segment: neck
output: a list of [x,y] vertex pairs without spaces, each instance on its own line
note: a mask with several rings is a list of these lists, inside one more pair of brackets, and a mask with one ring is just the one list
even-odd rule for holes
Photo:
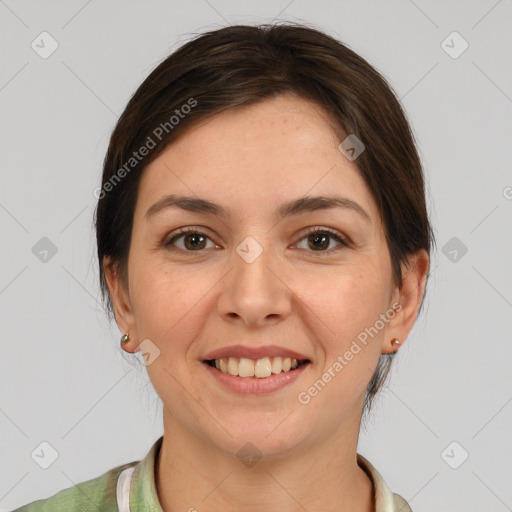
[[156,485],[160,502],[164,512],[177,510],[196,511],[207,509],[211,512],[225,512],[249,510],[253,512],[276,510],[283,512],[302,512],[306,510],[322,510],[326,512],[374,512],[373,485],[365,471],[357,465],[357,444],[358,428],[341,429],[328,439],[298,448],[278,458],[265,459],[245,464],[238,458],[225,452],[184,428],[171,417],[166,416],[164,408],[164,437],[156,464]]

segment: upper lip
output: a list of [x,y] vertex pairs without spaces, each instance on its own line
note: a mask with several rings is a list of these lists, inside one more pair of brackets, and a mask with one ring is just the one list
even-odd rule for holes
[[251,347],[243,345],[234,345],[217,349],[207,354],[204,359],[209,360],[219,359],[225,357],[232,357],[254,359],[260,359],[266,357],[287,357],[294,358],[298,360],[308,360],[308,357],[302,354],[284,347],[273,345],[269,345],[258,347]]

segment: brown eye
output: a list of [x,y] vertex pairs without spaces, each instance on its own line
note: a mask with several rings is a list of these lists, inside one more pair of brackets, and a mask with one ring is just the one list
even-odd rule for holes
[[206,238],[201,234],[195,233],[193,234],[188,234],[184,235],[184,244],[187,248],[192,250],[197,249],[203,249],[205,245]]
[[328,249],[330,236],[322,233],[314,233],[307,236],[310,243],[309,247],[316,249]]
[[177,246],[177,248],[187,252],[197,252],[203,249],[207,248],[206,244],[209,237],[205,234],[194,229],[184,228],[169,240],[164,243],[164,247],[169,247],[174,246],[179,239],[183,239],[183,246],[181,247]]
[[331,250],[336,250],[336,247],[328,249],[332,240],[336,241],[340,246],[348,247],[348,243],[336,233],[336,232],[326,228],[318,229],[318,228],[306,235],[302,240],[307,239],[307,248],[314,252],[331,252]]

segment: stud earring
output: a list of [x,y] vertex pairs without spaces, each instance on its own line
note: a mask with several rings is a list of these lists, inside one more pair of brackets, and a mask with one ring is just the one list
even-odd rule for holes
[[120,345],[121,343],[121,348],[125,349],[124,348],[124,344],[129,341],[130,337],[128,333],[125,333],[121,338]]
[[400,341],[398,339],[394,338],[391,341],[392,346],[396,346],[400,345]]

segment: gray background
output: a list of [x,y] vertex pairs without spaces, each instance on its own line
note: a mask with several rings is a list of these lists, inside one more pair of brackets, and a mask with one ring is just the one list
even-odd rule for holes
[[[132,367],[120,354],[118,328],[109,325],[99,303],[92,217],[103,158],[113,126],[133,91],[162,59],[195,33],[235,23],[257,24],[277,19],[310,22],[350,45],[386,76],[404,105],[413,126],[428,177],[429,207],[439,243],[425,308],[405,346],[400,350],[391,378],[361,436],[359,450],[377,467],[392,489],[410,501],[414,511],[512,511],[512,347],[510,331],[512,316],[512,184],[510,135],[512,131],[511,1],[303,1],[196,0],[188,1],[0,1],[0,184],[0,225],[2,240],[0,275],[1,350],[0,391],[0,508],[2,512],[97,476],[115,466],[142,458],[162,431],[161,408],[143,368]],[[49,469],[42,469],[30,456],[44,442],[48,442],[59,454]],[[58,49],[45,60],[30,46],[45,30],[58,42]],[[43,260],[46,236],[58,249]],[[464,53],[453,58],[463,47],[454,30],[470,45]]]

